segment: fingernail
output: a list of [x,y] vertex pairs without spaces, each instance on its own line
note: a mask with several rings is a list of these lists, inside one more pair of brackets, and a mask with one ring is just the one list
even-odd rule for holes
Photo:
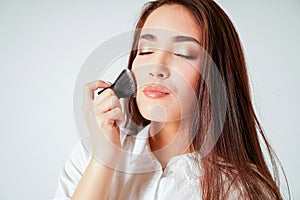
[[104,81],[106,84],[111,85],[112,85],[112,83],[108,81]]

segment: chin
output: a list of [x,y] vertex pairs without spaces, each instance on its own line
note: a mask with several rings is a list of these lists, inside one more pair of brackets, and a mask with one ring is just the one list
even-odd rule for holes
[[138,93],[136,99],[138,108],[142,116],[146,119],[151,121],[162,122],[171,122],[178,121],[184,118],[182,114],[186,108],[187,107],[183,107],[184,104],[180,104],[177,99],[172,98],[168,97],[153,99],[149,98],[144,95],[140,93]]
[[159,104],[148,105],[146,106],[145,104],[139,105],[138,103],[139,110],[143,117],[148,120],[158,122],[169,122],[176,121],[180,120],[181,117],[180,113],[175,113],[176,109],[169,108],[169,109]]

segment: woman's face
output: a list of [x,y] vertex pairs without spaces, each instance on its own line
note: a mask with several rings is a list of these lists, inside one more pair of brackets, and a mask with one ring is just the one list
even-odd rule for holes
[[196,100],[195,90],[200,76],[199,71],[201,50],[200,41],[200,33],[199,26],[195,21],[191,13],[184,7],[180,5],[165,5],[158,8],[151,13],[146,20],[140,35],[137,55],[134,60],[132,65],[132,69],[135,74],[138,87],[136,97],[137,104],[140,111],[144,118],[153,121],[165,122],[176,121],[185,118],[193,111]]

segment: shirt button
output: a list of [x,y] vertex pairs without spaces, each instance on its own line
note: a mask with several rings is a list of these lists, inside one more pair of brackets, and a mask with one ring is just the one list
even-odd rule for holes
[[164,176],[170,176],[174,174],[174,172],[172,171],[166,171],[164,174]]

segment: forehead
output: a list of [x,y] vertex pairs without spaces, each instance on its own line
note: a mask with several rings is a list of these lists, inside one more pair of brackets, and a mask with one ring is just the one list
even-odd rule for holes
[[[149,15],[144,24],[145,31],[142,30],[142,33],[151,31],[155,34],[155,29],[168,30],[173,33],[177,35],[181,35],[188,36],[194,38],[200,42],[200,35],[201,31],[199,26],[196,21],[192,13],[188,9],[181,5],[175,4],[173,5],[164,5],[156,9]],[[161,34],[161,31],[156,32],[156,34]]]

